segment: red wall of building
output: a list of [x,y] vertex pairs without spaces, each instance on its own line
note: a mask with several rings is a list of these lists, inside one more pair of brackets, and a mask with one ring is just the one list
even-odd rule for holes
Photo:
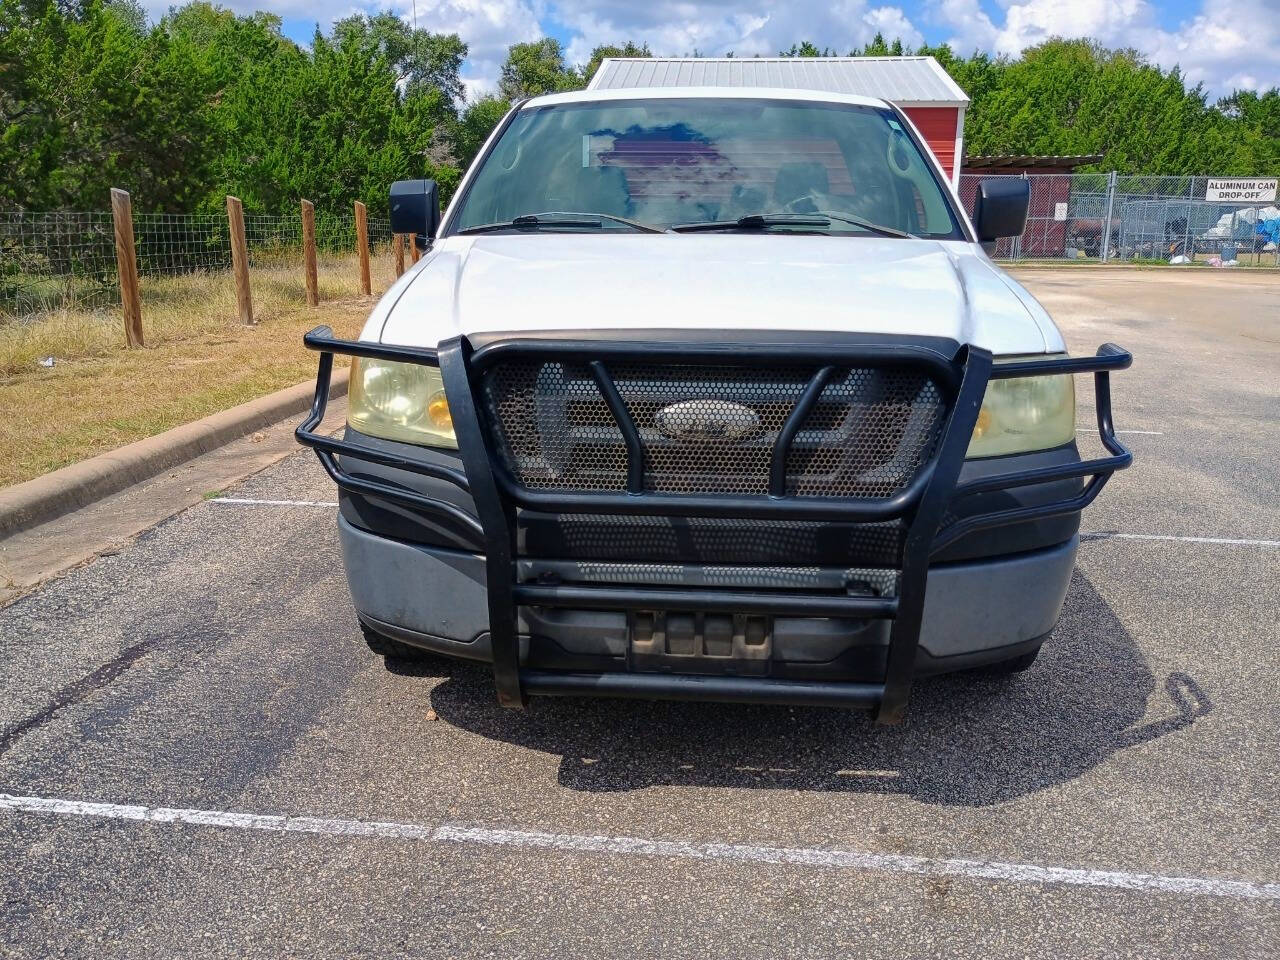
[[948,177],[953,177],[955,172],[955,145],[959,115],[959,109],[954,107],[904,107],[903,110],[915,125],[939,161]]
[[[1069,203],[1071,199],[1071,180],[1070,176],[1056,175],[1059,171],[1040,168],[1001,167],[993,169],[964,169],[959,192],[962,204],[972,217],[976,200],[977,185],[981,177],[1012,176],[1029,176],[1032,183],[1027,225],[1021,239],[1020,256],[1057,258],[1063,255],[1068,244],[1068,226],[1079,227],[1081,221],[1059,221],[1055,219],[1057,203]],[[1002,256],[1006,252],[1002,245],[998,251]],[[1006,239],[1001,244],[1010,244]]]

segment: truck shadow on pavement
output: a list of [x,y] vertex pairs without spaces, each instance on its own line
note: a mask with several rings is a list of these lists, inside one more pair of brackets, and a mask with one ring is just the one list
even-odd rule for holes
[[[560,756],[559,784],[572,789],[597,792],[629,790],[652,786],[725,787],[902,794],[927,803],[979,806],[1009,800],[1074,779],[1117,752],[1183,730],[1214,709],[1192,677],[1176,672],[1158,681],[1115,613],[1077,569],[1058,627],[1031,670],[1011,678],[978,671],[922,680],[915,686],[906,721],[899,727],[876,727],[866,714],[834,710],[714,704],[539,698],[525,714],[496,707],[489,671],[478,665],[452,664],[448,679],[432,690],[431,703],[439,718],[476,735]],[[388,662],[388,669],[413,673],[408,664]]]

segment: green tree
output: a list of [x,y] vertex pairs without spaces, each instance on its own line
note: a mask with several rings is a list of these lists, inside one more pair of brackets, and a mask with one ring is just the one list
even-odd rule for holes
[[507,58],[502,67],[498,90],[502,98],[511,101],[539,95],[582,88],[583,83],[579,74],[567,67],[559,41],[553,38],[543,38],[537,41],[514,44],[509,49]]
[[59,162],[59,128],[53,115],[48,79],[65,36],[64,23],[49,3],[28,5],[20,0],[0,0],[0,169],[0,207],[48,206],[47,186]]
[[805,58],[822,57],[830,57],[838,55],[833,50],[826,48],[821,50],[812,43],[806,40],[797,45],[793,44],[789,50],[778,52],[781,57],[801,57]]
[[[891,54],[891,48],[881,32],[877,32],[871,41],[860,50],[851,51],[850,56],[887,56]],[[900,54],[902,50],[902,45],[900,40],[894,40]]]
[[300,195],[312,200],[321,209],[348,211],[351,199],[363,199],[374,211],[386,205],[386,185],[395,179],[431,175],[448,191],[459,179],[448,135],[455,118],[454,96],[462,92],[456,69],[462,60],[458,38],[410,31],[396,17],[352,17],[339,23],[329,38],[318,34],[309,53],[280,35],[278,19],[262,15],[242,19],[202,2],[176,10],[165,22],[171,31],[198,37],[217,90],[216,186],[206,194],[206,206],[218,208],[226,191],[238,193],[250,209],[277,211],[294,208]]
[[638,45],[631,41],[627,41],[624,45],[602,45],[595,47],[587,64],[578,70],[583,86],[590,82],[599,68],[603,60],[607,58],[651,58],[652,54],[646,42]]
[[968,154],[1099,154],[1104,159],[1095,167],[1129,173],[1182,174],[1280,174],[1280,137],[1264,118],[1273,116],[1263,104],[1280,102],[1280,92],[1237,93],[1210,107],[1200,86],[1188,88],[1179,70],[1163,71],[1132,50],[1110,50],[1090,41],[1057,39],[1029,48],[1019,58],[959,57],[947,46],[921,48],[918,53],[934,56],[971,99],[964,127]]
[[195,204],[203,184],[209,156],[203,147],[210,120],[209,93],[189,47],[141,24],[136,6],[90,0],[67,15],[49,0],[30,0],[25,4],[6,2],[0,8],[0,73],[4,78],[0,107],[6,115],[5,131],[0,141],[0,168],[6,177],[1,191],[6,202],[21,207],[98,209],[105,201],[107,188],[115,184],[147,197],[155,209],[181,209]]
[[1280,89],[1272,88],[1261,93],[1253,91],[1237,91],[1219,100],[1216,106],[1225,121],[1216,128],[1219,135],[1234,136],[1238,148],[1255,165],[1251,171],[1280,172]]
[[423,30],[415,30],[397,15],[387,12],[371,16],[357,14],[335,22],[332,36],[339,41],[348,33],[373,39],[377,49],[396,72],[407,97],[433,88],[442,92],[453,108],[461,105],[466,96],[459,72],[469,49],[456,34],[436,34]]
[[467,108],[460,119],[455,137],[456,151],[460,164],[463,169],[469,166],[492,131],[510,109],[510,102],[500,97],[486,96],[478,99]]

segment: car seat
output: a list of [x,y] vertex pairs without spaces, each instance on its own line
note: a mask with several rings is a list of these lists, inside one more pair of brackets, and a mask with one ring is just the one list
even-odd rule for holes
[[[774,200],[780,209],[813,194],[824,195],[829,192],[829,176],[824,164],[816,162],[789,162],[781,165],[775,178],[774,193]],[[812,199],[796,207],[788,207],[797,212],[813,212],[820,208]]]
[[566,208],[576,212],[609,214],[616,216],[630,216],[633,208],[626,172],[619,166],[604,165],[578,168],[570,186],[572,205]]

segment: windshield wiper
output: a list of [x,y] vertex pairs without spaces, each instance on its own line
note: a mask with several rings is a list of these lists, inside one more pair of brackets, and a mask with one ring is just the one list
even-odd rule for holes
[[823,210],[817,212],[817,215],[858,226],[870,232],[885,236],[917,239],[914,235],[900,229],[879,224],[851,214]]
[[806,226],[825,227],[830,226],[831,218],[825,215],[777,214],[750,214],[734,220],[691,222],[671,225],[670,230],[676,232],[692,232],[740,229],[747,230],[756,230],[765,229],[775,226]]
[[757,214],[747,215],[731,221],[712,221],[675,224],[670,229],[676,232],[689,232],[731,230],[761,230],[776,226],[800,226],[829,227],[833,220],[844,222],[883,236],[907,238],[913,235],[897,229],[882,225],[851,215],[823,210],[810,214]]
[[603,228],[604,221],[622,224],[641,232],[662,233],[661,229],[641,222],[618,216],[602,213],[583,213],[560,211],[550,211],[542,213],[517,216],[511,220],[468,227],[455,231],[459,234],[471,234],[493,232],[504,230],[535,230],[547,227],[565,227],[595,229]]

